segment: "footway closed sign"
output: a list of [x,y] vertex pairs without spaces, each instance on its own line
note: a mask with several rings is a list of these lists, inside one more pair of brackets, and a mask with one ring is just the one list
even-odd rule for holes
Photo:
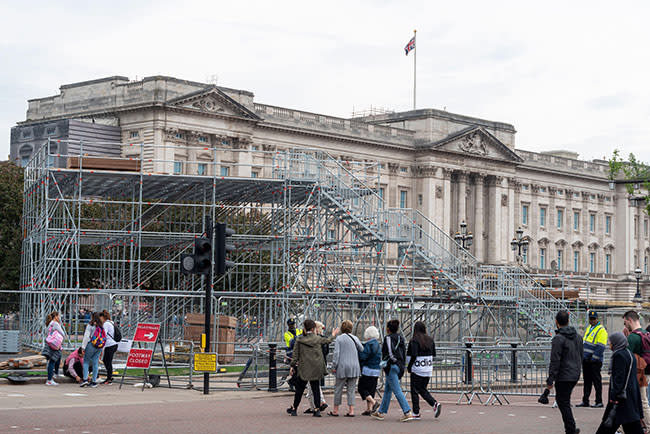
[[148,369],[150,366],[153,354],[153,349],[142,349],[132,348],[129,352],[126,365],[127,368],[135,368]]

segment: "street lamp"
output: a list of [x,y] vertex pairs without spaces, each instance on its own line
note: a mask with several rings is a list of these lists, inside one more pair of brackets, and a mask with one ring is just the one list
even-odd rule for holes
[[468,249],[472,245],[473,241],[473,236],[471,232],[467,233],[467,223],[463,220],[460,224],[460,232],[456,232],[454,236],[455,241],[460,244],[463,249]]
[[634,271],[635,276],[637,281],[636,293],[634,297],[634,300],[640,302],[642,299],[640,291],[640,281],[642,273],[642,270],[638,266]]
[[515,236],[510,243],[512,251],[517,253],[517,262],[520,262],[522,258],[522,252],[524,255],[527,253],[529,242],[527,239],[523,239],[523,231],[520,226],[516,231]]

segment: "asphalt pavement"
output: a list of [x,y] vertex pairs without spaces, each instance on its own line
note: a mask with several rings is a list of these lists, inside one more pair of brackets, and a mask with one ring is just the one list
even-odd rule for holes
[[[424,408],[422,420],[405,423],[399,423],[400,409],[394,400],[385,421],[379,421],[359,415],[353,418],[324,416],[319,419],[301,413],[306,408],[303,402],[299,417],[289,417],[285,411],[293,399],[288,393],[270,393],[263,391],[234,391],[214,392],[207,396],[198,391],[158,388],[142,391],[131,386],[119,390],[117,385],[99,387],[94,389],[80,388],[73,384],[63,384],[57,387],[49,387],[39,384],[19,386],[0,383],[0,433],[153,433],[356,433],[360,432],[383,433],[514,433],[541,434],[564,433],[559,410],[538,404],[533,396],[511,399],[511,405],[455,405],[456,395],[438,395],[443,407],[440,418],[434,419],[430,408]],[[602,416],[602,409],[573,409],[582,433],[594,433]],[[581,391],[575,390],[574,401],[579,402]],[[332,395],[326,395],[327,401],[332,402]]]

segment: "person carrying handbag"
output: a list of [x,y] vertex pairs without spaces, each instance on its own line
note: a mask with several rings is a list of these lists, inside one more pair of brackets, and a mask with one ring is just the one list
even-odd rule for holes
[[635,379],[637,366],[635,358],[627,347],[629,343],[623,333],[617,332],[609,336],[609,344],[613,353],[611,359],[611,371],[609,391],[609,400],[601,424],[595,434],[615,434],[621,425],[626,434],[643,434],[641,420],[643,413],[639,384]]
[[47,380],[45,384],[48,386],[57,386],[58,384],[53,378],[56,371],[57,375],[62,353],[61,349],[65,333],[60,323],[60,316],[58,312],[54,311],[46,317],[46,336],[43,350],[41,354],[48,360],[47,371]]

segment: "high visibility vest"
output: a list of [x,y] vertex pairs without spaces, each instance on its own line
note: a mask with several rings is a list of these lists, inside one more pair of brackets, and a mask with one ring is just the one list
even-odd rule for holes
[[607,344],[608,336],[607,332],[600,322],[595,326],[588,326],[583,337],[583,346],[584,350],[583,355],[583,359],[587,361],[602,361],[604,352]]

